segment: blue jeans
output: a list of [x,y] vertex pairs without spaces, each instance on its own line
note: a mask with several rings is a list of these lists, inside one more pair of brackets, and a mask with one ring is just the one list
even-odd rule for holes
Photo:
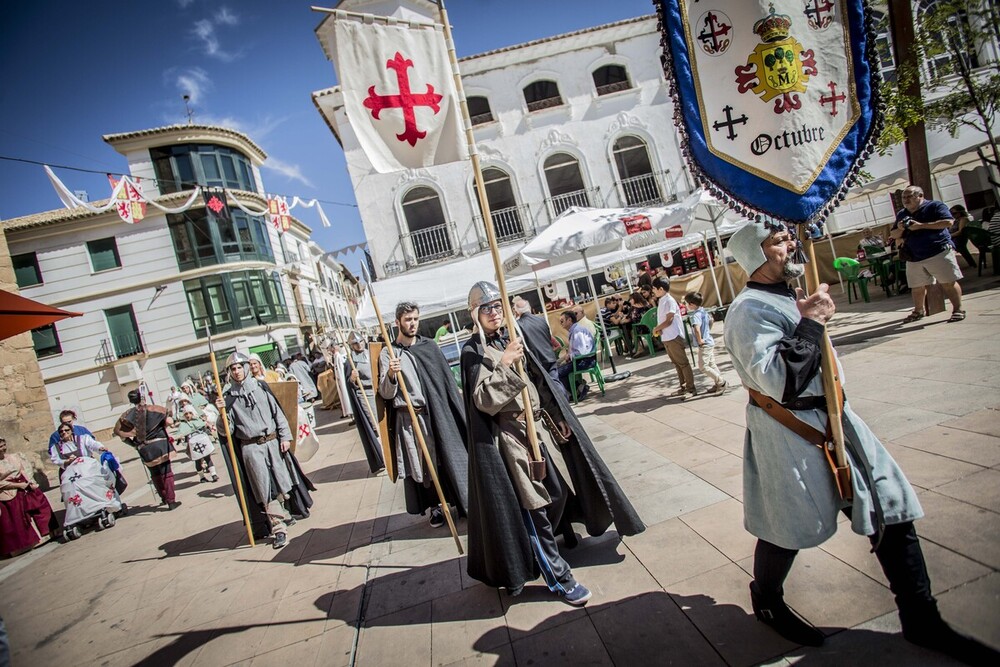
[[[571,362],[558,366],[555,370],[558,379],[564,388],[568,395],[570,395],[571,389],[569,382],[569,377],[573,369],[573,364]],[[589,369],[595,366],[597,360],[592,358],[590,359],[578,361],[576,370],[580,371]]]

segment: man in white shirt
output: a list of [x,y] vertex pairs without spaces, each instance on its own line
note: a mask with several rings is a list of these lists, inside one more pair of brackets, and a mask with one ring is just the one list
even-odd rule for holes
[[682,399],[697,396],[692,368],[686,354],[686,337],[678,303],[669,293],[669,280],[663,276],[653,279],[652,290],[658,301],[657,306],[658,324],[653,330],[653,335],[660,335],[663,344],[678,374],[680,388],[670,395]]

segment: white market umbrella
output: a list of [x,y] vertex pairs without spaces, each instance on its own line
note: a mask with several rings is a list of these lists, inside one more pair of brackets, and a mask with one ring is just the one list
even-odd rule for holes
[[[548,227],[504,263],[505,274],[512,276],[522,275],[530,271],[537,272],[582,259],[593,299],[597,307],[597,297],[589,258],[598,255],[628,254],[658,245],[671,238],[682,238],[694,231],[695,210],[703,201],[703,192],[698,190],[682,201],[663,207],[640,207],[624,209],[597,209],[573,207],[562,214]],[[608,340],[604,321],[598,316],[604,342]],[[613,374],[618,375],[613,356],[609,353]]]

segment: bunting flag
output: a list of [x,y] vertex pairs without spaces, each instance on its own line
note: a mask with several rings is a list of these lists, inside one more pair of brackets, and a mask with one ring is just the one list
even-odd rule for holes
[[[81,207],[95,213],[102,213],[114,208],[125,222],[132,224],[146,217],[147,206],[152,206],[167,214],[181,213],[195,206],[199,197],[204,197],[204,204],[218,217],[228,218],[230,214],[230,203],[251,216],[272,216],[272,201],[280,199],[282,213],[287,219],[283,230],[288,230],[291,222],[290,210],[296,207],[315,208],[323,226],[329,228],[331,224],[317,199],[304,200],[295,195],[290,205],[285,196],[271,195],[268,199],[268,206],[263,208],[243,201],[230,189],[212,189],[196,186],[186,201],[175,207],[169,207],[143,196],[138,180],[124,174],[119,180],[109,173],[108,178],[113,190],[108,200],[103,206],[97,206],[79,198],[63,184],[47,164],[44,169],[58,196],[67,209]],[[222,206],[217,214],[213,208]]]
[[442,28],[438,24],[404,22],[384,17],[372,17],[372,21],[359,21],[342,12],[333,11],[336,49],[332,55],[341,86],[346,114],[360,144],[376,171],[383,173],[455,162],[467,158],[459,104]]
[[291,219],[287,199],[283,197],[273,196],[268,201],[268,213],[270,220],[276,231],[282,233],[288,230],[291,224]]
[[689,0],[657,0],[664,70],[670,84],[684,155],[698,183],[739,213],[752,218],[768,217],[786,222],[822,224],[854,182],[882,127],[878,66],[874,37],[874,21],[866,0],[712,0],[708,3]]
[[203,196],[206,208],[214,215],[217,220],[231,220],[231,215],[230,208],[224,190],[220,189],[209,189],[205,188],[203,191]]
[[121,219],[128,224],[134,224],[142,220],[146,214],[146,202],[137,183],[133,182],[131,178],[123,175],[120,181],[123,185],[119,189],[119,180],[111,174],[107,174],[108,179],[113,191],[117,193],[112,199],[115,203],[115,209]]

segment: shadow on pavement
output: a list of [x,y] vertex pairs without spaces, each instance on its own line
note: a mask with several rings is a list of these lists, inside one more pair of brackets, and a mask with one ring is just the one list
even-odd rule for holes
[[370,471],[369,467],[366,461],[362,460],[354,460],[332,465],[314,471],[309,474],[310,480],[315,484],[319,484],[342,481],[351,481],[364,479],[375,476]]

